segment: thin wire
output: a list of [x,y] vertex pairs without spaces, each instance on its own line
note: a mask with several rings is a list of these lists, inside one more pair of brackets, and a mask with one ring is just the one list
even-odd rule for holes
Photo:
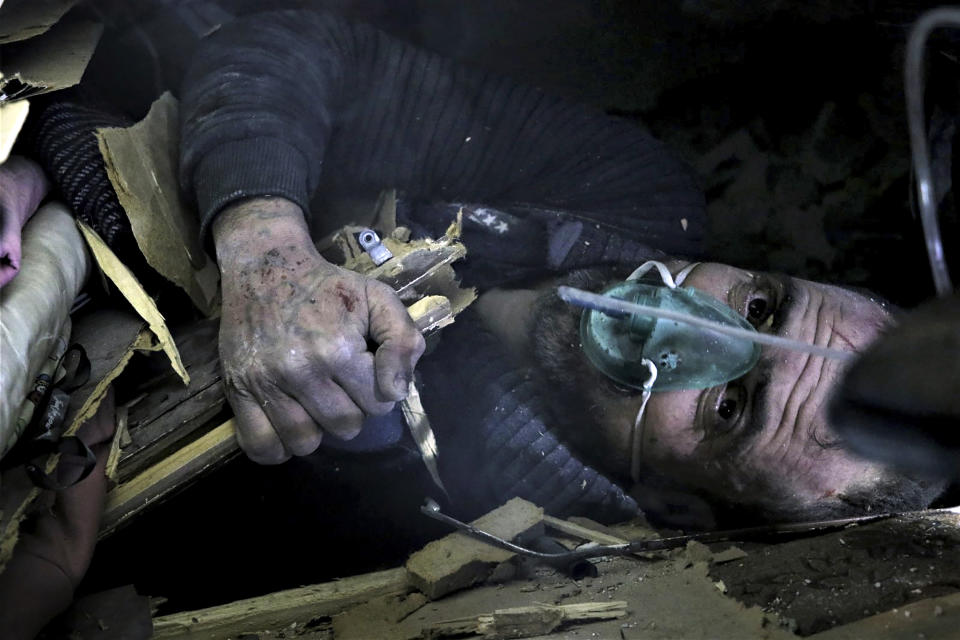
[[948,295],[953,289],[945,259],[938,220],[933,179],[930,165],[924,114],[924,86],[923,67],[926,41],[933,30],[940,27],[960,27],[960,9],[944,7],[924,13],[914,24],[908,38],[905,67],[905,82],[907,111],[912,157],[916,179],[921,222],[925,238],[925,242],[935,287],[939,296]]
[[722,334],[740,338],[764,345],[808,353],[822,357],[845,361],[855,357],[856,353],[811,344],[797,340],[735,327],[681,312],[638,304],[566,286],[559,286],[557,290],[559,297],[569,304],[595,310],[618,317],[628,316],[634,314],[646,315],[685,323]]
[[524,556],[540,560],[569,562],[602,556],[620,556],[679,548],[694,540],[706,543],[722,541],[748,539],[753,537],[777,534],[808,533],[846,527],[857,524],[865,524],[897,517],[915,517],[955,512],[949,509],[939,509],[908,512],[890,512],[829,520],[775,524],[644,540],[631,541],[619,544],[583,547],[562,553],[544,553],[521,546],[442,513],[439,506],[434,500],[428,498],[420,509],[421,513],[446,524],[484,543]]

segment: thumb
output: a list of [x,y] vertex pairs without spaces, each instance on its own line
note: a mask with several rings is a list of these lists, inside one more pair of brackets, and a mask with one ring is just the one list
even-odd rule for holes
[[425,342],[403,305],[393,290],[380,282],[367,280],[367,294],[369,313],[369,330],[370,338],[379,345],[375,354],[375,363],[377,386],[381,395],[391,401],[399,401],[406,397],[415,367],[425,348]]

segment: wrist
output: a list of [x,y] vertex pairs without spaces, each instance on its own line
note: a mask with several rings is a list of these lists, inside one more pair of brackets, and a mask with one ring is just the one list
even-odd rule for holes
[[304,251],[316,253],[302,209],[293,202],[282,198],[267,198],[259,197],[240,201],[232,204],[221,211],[213,222],[212,230],[219,265],[262,261],[265,252],[282,247],[289,251]]

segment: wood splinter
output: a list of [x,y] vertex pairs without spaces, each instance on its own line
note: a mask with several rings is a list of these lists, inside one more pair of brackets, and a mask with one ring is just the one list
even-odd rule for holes
[[547,634],[564,625],[593,621],[619,618],[627,614],[627,601],[622,601],[580,603],[563,605],[536,604],[528,606],[496,610],[491,614],[485,614],[439,622],[423,629],[422,636],[425,640],[437,640],[445,638],[477,636],[490,640],[525,638]]

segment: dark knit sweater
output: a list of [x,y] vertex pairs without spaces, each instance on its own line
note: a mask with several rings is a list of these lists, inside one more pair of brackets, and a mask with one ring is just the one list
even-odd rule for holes
[[[288,198],[305,209],[317,188],[344,190],[396,187],[406,194],[397,216],[414,229],[433,234],[449,222],[450,207],[436,202],[479,202],[499,208],[484,212],[510,224],[511,233],[499,235],[488,225],[474,224],[466,207],[464,237],[473,264],[464,265],[470,283],[486,287],[537,274],[611,262],[636,262],[651,255],[652,248],[674,254],[699,255],[704,223],[703,198],[686,166],[634,124],[542,93],[537,89],[465,67],[393,40],[370,27],[351,24],[327,13],[287,11],[252,15],[225,26],[201,45],[183,86],[181,167],[184,189],[196,196],[204,231],[223,206],[244,198],[268,195]],[[574,457],[549,429],[549,396],[524,370],[515,370],[494,340],[466,315],[444,334],[442,346],[420,363],[426,399],[441,450],[441,472],[452,491],[450,508],[470,519],[515,494],[540,503],[559,515],[580,514],[607,521],[630,517],[637,506],[621,489]],[[411,444],[393,447],[407,471],[420,468]],[[470,397],[469,408],[457,400]]]
[[536,88],[471,69],[394,40],[369,26],[351,24],[333,15],[308,10],[259,13],[228,24],[201,44],[182,89],[182,182],[187,193],[195,195],[204,230],[223,206],[246,197],[269,195],[287,197],[307,211],[311,194],[323,184],[343,189],[396,187],[416,198],[480,202],[507,207],[522,205],[565,211],[668,252],[686,255],[699,253],[704,224],[704,200],[685,164],[633,123],[545,94]]

